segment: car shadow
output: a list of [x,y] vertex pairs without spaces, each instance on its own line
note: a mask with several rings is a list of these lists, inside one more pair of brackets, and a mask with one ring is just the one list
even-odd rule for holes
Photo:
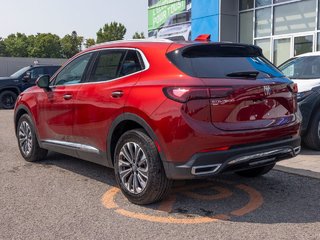
[[[118,206],[134,213],[142,213],[148,216],[156,216],[165,219],[199,219],[203,218],[208,220],[208,218],[219,219],[224,221],[239,222],[261,223],[265,224],[284,223],[311,223],[320,222],[320,216],[319,212],[320,206],[320,191],[319,187],[320,183],[320,179],[315,179],[286,173],[274,170],[262,177],[249,179],[240,177],[235,174],[227,174],[200,180],[175,181],[171,192],[168,198],[162,202],[143,206],[129,204],[127,199],[119,192],[114,200]],[[39,163],[45,167],[51,165],[101,182],[113,187],[117,187],[113,170],[99,165],[56,153],[49,153],[47,159]],[[101,200],[97,198],[97,203]]]

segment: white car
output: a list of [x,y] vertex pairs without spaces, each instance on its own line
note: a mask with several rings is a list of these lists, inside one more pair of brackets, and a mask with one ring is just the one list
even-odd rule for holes
[[170,17],[166,22],[162,28],[158,31],[157,38],[165,38],[170,39],[176,41],[186,41],[191,40],[191,12],[189,11],[185,11],[171,16]]
[[320,150],[320,52],[315,52],[311,53],[308,53],[297,56],[290,59],[278,67],[286,76],[292,79],[298,86],[298,92],[297,97],[300,109],[303,117],[302,126],[302,138],[305,144],[309,147],[315,150]]

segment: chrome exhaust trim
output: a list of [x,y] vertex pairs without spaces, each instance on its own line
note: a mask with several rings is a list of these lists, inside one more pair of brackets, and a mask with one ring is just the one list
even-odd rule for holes
[[301,152],[301,146],[294,148],[294,152],[296,156],[297,155]]
[[202,175],[212,174],[218,171],[221,166],[221,164],[212,164],[214,165],[210,165],[196,166],[192,167],[191,172],[193,175],[201,176]]

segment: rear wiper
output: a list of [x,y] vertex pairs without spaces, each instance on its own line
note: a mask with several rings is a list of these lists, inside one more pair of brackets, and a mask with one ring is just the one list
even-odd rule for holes
[[241,78],[251,78],[256,79],[256,78],[259,74],[259,72],[257,71],[247,71],[243,72],[233,72],[225,75],[228,77]]

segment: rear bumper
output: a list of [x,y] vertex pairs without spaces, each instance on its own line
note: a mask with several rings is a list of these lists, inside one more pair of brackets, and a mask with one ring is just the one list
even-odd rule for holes
[[177,164],[173,162],[164,162],[164,167],[168,178],[173,179],[191,179],[211,176],[226,172],[231,172],[253,168],[262,166],[272,164],[278,161],[294,157],[299,153],[301,149],[300,145],[301,141],[300,137],[293,137],[282,140],[253,145],[244,145],[225,151],[205,153],[196,153],[187,163],[181,164]]

